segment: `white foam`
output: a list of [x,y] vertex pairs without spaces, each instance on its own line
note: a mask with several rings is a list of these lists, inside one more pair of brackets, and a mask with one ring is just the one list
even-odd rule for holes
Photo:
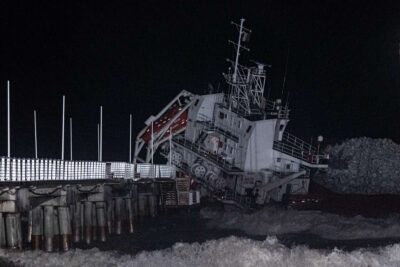
[[253,235],[274,235],[288,233],[307,232],[318,235],[325,238],[342,240],[355,239],[377,238],[400,237],[400,216],[394,215],[387,218],[367,218],[360,216],[348,217],[317,211],[284,210],[272,207],[267,207],[252,214],[246,214],[239,212],[222,212],[209,209],[203,209],[201,213],[203,217],[211,219],[210,224],[211,226],[230,229],[239,229]]
[[102,252],[97,249],[83,250],[78,249],[63,253],[50,253],[30,251],[20,252],[4,250],[0,250],[0,257],[6,258],[15,263],[25,266],[39,266],[43,267],[52,266],[80,266],[84,267],[117,266],[225,266],[233,267],[238,266],[314,266],[322,267],[327,266],[400,266],[400,244],[393,245],[378,249],[371,250],[361,249],[350,252],[346,252],[336,249],[328,251],[312,249],[302,246],[298,246],[290,249],[279,243],[275,237],[268,237],[264,242],[234,237],[209,241],[202,244],[195,243],[191,244],[179,243],[168,249],[150,252],[142,252],[134,256],[128,255],[121,255],[115,252]]

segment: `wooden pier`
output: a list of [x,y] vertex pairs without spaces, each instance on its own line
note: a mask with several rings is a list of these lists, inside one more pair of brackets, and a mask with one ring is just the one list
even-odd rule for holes
[[198,191],[190,191],[190,178],[176,178],[176,172],[174,166],[166,165],[142,164],[134,164],[119,162],[68,161],[45,159],[24,159],[0,157],[0,246],[10,248],[22,248],[27,246],[36,250],[41,249],[48,252],[57,251],[67,251],[76,243],[83,242],[87,244],[94,242],[106,242],[109,235],[134,234],[136,230],[137,221],[147,217],[156,217],[159,213],[171,208],[188,207],[199,204],[200,200],[200,195]]

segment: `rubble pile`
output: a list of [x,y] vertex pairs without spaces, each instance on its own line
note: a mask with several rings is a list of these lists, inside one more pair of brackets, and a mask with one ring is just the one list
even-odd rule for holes
[[330,156],[329,167],[326,175],[321,175],[317,181],[332,191],[340,193],[375,194],[400,194],[400,146],[389,139],[376,139],[363,137],[351,139],[330,148],[328,152]]

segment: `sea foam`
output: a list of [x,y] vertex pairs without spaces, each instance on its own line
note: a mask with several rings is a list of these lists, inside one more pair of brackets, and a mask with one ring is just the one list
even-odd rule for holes
[[208,241],[202,244],[196,243],[191,244],[179,243],[168,249],[141,253],[134,255],[120,254],[116,252],[101,251],[97,249],[83,250],[77,249],[64,253],[48,253],[36,251],[26,251],[22,252],[5,250],[0,250],[0,257],[5,258],[15,263],[25,266],[79,266],[83,267],[118,266],[223,266],[233,267],[238,266],[315,266],[321,267],[328,266],[400,266],[400,243],[376,249],[360,249],[349,252],[345,252],[338,249],[324,250],[310,249],[304,246],[297,246],[290,248],[283,245],[274,237],[269,237],[262,241],[256,241],[244,238],[230,237],[222,239]]
[[347,217],[319,211],[310,211],[288,210],[272,207],[266,207],[252,214],[246,214],[239,212],[230,211],[223,212],[205,208],[200,212],[204,218],[210,219],[209,226],[230,229],[238,229],[252,235],[276,235],[290,233],[306,232],[320,236],[329,239],[341,240],[362,239],[387,238],[400,237],[400,215],[394,215],[384,218],[367,218],[360,216]]

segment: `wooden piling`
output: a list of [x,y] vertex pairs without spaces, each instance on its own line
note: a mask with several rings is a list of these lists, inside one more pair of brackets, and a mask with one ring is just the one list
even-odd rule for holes
[[53,250],[53,246],[54,228],[53,230],[54,224],[53,222],[54,218],[54,210],[53,206],[44,206],[44,212],[43,210],[44,216],[44,250],[48,252],[52,252]]

